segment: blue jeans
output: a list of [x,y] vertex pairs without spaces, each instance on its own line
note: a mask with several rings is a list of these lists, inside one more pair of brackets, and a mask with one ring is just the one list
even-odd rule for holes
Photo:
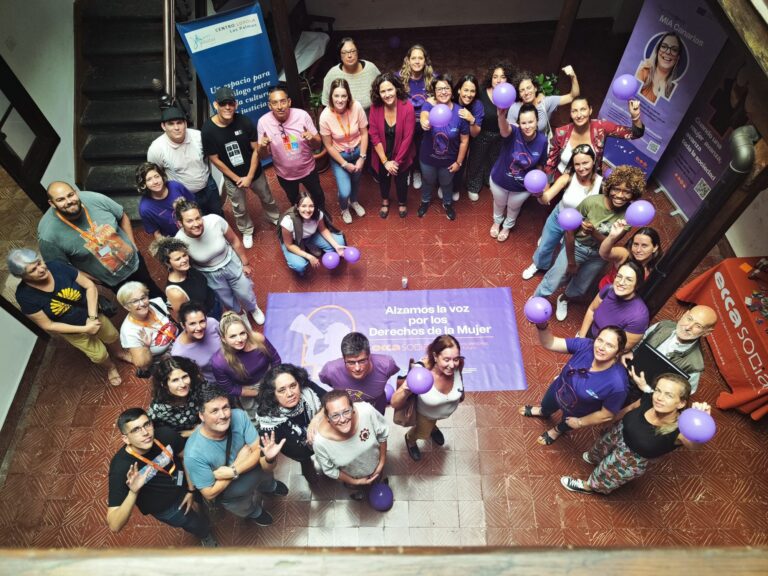
[[[565,295],[567,299],[575,299],[584,296],[605,267],[606,263],[600,256],[597,247],[589,247],[575,240],[574,254],[578,269],[576,275],[572,277],[566,288]],[[568,262],[565,247],[559,253],[553,265],[545,274],[535,292],[534,296],[548,297],[555,292],[566,279]]]
[[186,515],[180,508],[181,499],[163,512],[151,514],[158,520],[170,526],[183,529],[200,539],[204,538],[210,534],[210,528],[207,517],[199,514],[192,508]]
[[[283,242],[279,242],[289,268],[301,276],[304,276],[310,261],[303,257],[290,252]],[[333,252],[335,248],[318,232],[303,240],[303,245],[312,245],[320,249],[324,252]],[[345,245],[345,241],[344,236],[340,233],[331,233],[338,244]]]
[[221,494],[219,498],[222,506],[231,513],[242,518],[249,517],[256,518],[263,512],[260,493],[267,494],[274,492],[276,485],[272,471],[262,469],[258,466],[240,475],[238,479],[232,482]]
[[[339,164],[331,158],[331,167],[337,183],[339,203],[340,210],[347,210],[349,202],[357,202],[357,198],[360,180],[362,172],[351,173],[346,170]],[[360,151],[359,146],[349,152],[340,152],[343,159],[349,163],[354,164],[360,156]]]
[[436,167],[426,163],[421,163],[422,183],[422,203],[430,203],[432,196],[432,191],[436,184],[442,189],[443,197],[443,203],[446,207],[452,204],[454,174],[448,171],[448,167]]
[[210,288],[214,290],[225,308],[239,313],[242,309],[252,313],[258,308],[253,284],[250,278],[243,273],[243,267],[240,259],[233,251],[230,261],[219,269],[212,271],[202,271]]
[[561,246],[564,235],[564,231],[560,226],[557,219],[563,204],[558,203],[545,222],[542,231],[539,244],[533,256],[533,262],[539,270],[548,270],[551,266],[554,253],[558,246]]
[[195,193],[195,199],[204,214],[215,214],[224,217],[224,213],[222,208],[220,195],[218,186],[212,176],[209,175],[208,181],[205,187]]
[[562,419],[555,427],[562,435],[573,429],[564,422],[569,415],[559,404],[557,400],[557,391],[560,378],[559,376],[549,386],[541,402],[542,414],[547,417],[561,409],[562,411]]

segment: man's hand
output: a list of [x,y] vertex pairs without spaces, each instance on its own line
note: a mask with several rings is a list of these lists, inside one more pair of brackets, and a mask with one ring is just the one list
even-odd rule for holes
[[239,178],[235,183],[238,188],[249,188],[252,182],[253,178],[248,176],[247,176]]
[[147,481],[151,469],[148,465],[144,472],[140,474],[139,470],[138,463],[134,463],[129,469],[126,478],[126,484],[131,492],[138,495],[138,493]]
[[100,320],[96,319],[87,319],[84,332],[89,335],[93,335],[97,334],[100,329],[102,325]]
[[192,507],[194,502],[194,493],[188,492],[182,501],[179,507],[179,511],[180,510],[184,509],[184,515],[187,515],[189,511]]

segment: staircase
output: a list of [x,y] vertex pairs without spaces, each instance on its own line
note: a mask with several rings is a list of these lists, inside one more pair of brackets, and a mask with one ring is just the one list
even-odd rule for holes
[[[77,3],[79,11],[77,74],[79,89],[77,107],[78,126],[76,130],[77,180],[81,189],[104,193],[123,205],[132,220],[138,218],[138,196],[135,186],[135,168],[145,159],[148,146],[161,133],[158,94],[152,87],[152,79],[163,79],[163,0],[82,0]],[[176,49],[176,101],[186,110],[192,110],[192,80],[191,67],[182,44],[177,38]],[[192,10],[184,0],[176,0],[176,21],[192,19]]]

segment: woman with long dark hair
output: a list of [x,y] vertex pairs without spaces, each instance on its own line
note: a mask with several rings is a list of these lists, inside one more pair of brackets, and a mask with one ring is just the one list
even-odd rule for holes
[[199,422],[199,413],[201,408],[200,393],[205,382],[198,366],[193,360],[179,356],[168,356],[159,361],[154,367],[153,376],[153,395],[147,414],[156,427],[163,426],[172,428],[184,437],[188,437]]
[[618,220],[611,228],[609,233],[600,245],[599,256],[612,264],[610,271],[601,279],[599,285],[600,289],[612,283],[620,266],[627,262],[634,262],[642,267],[646,280],[663,254],[659,232],[650,227],[642,227],[635,231],[623,247],[614,245],[623,235],[627,223],[623,220]]

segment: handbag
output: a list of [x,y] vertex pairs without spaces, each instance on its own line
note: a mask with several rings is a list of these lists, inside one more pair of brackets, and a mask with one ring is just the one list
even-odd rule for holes
[[99,294],[98,299],[98,308],[99,312],[110,318],[114,317],[118,311],[118,307],[116,303],[112,300],[101,294]]
[[[416,425],[417,406],[417,395],[412,393],[407,398],[403,406],[399,408],[395,408],[393,418],[394,423],[404,427],[411,427]],[[400,389],[405,383],[407,376],[397,382],[397,389]],[[409,372],[415,364],[422,365],[421,363],[415,363],[413,359],[410,359],[409,364]]]

